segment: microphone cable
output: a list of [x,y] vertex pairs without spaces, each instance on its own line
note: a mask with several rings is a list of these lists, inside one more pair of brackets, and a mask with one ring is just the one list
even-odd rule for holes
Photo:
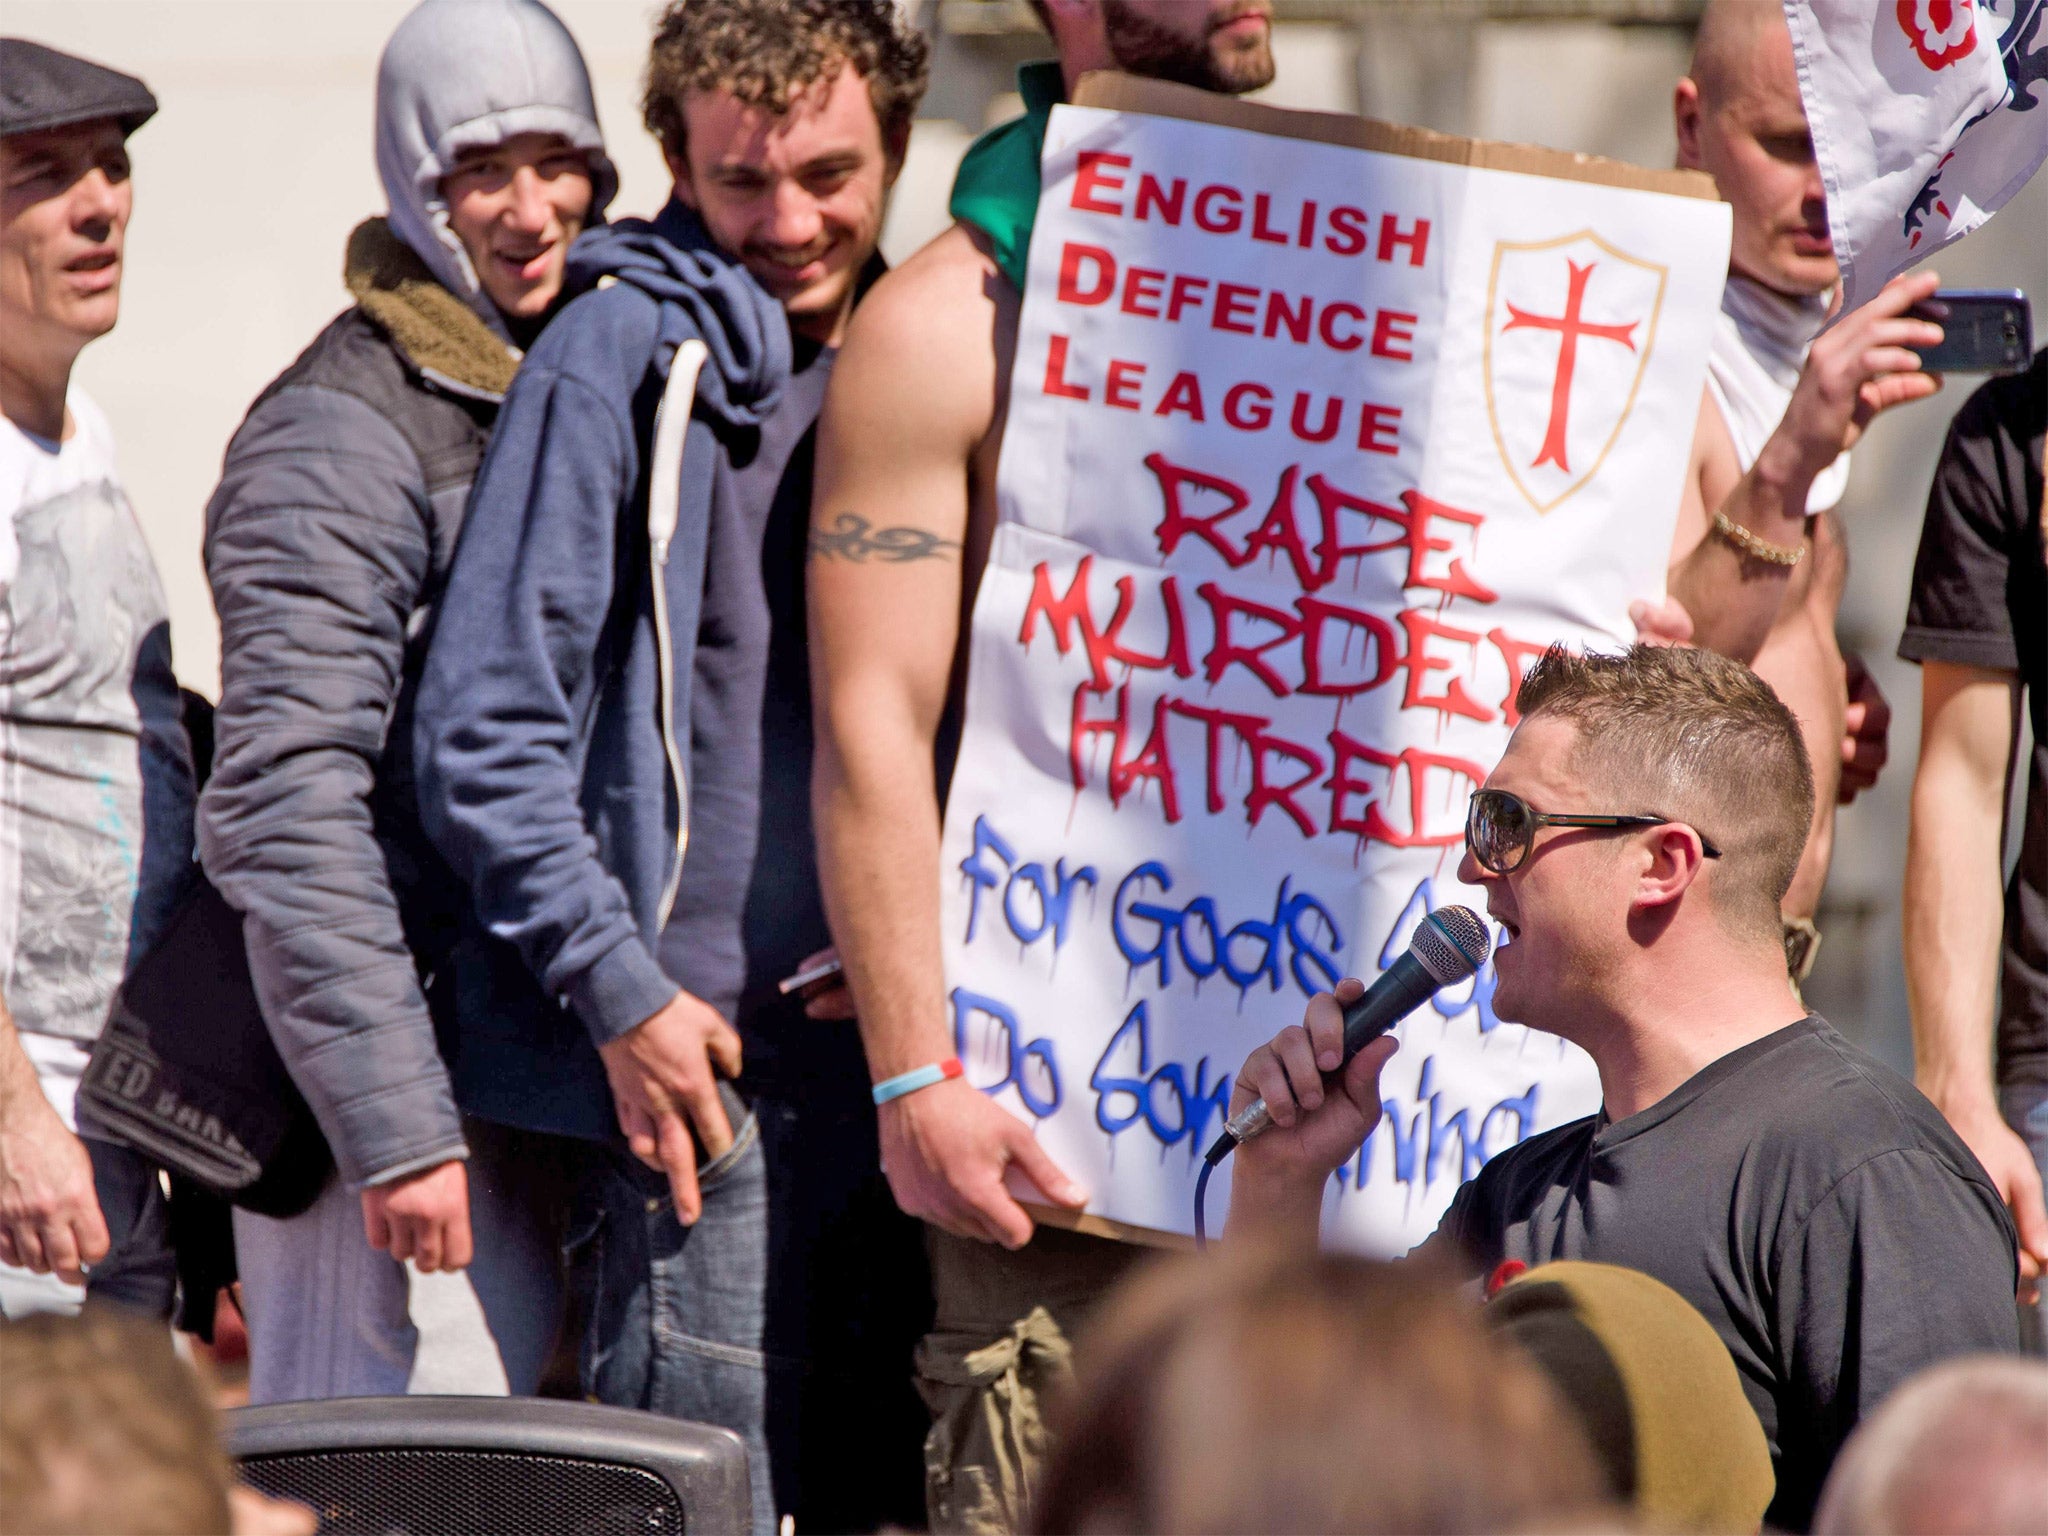
[[1205,1215],[1206,1193],[1209,1180],[1221,1158],[1236,1142],[1225,1134],[1205,1158],[1198,1175],[1193,1194],[1193,1210],[1194,1232],[1197,1250],[1205,1250],[1208,1244]]
[[1216,1168],[1240,1143],[1243,1138],[1227,1121],[1225,1127],[1206,1152],[1193,1192],[1193,1209],[1194,1229],[1197,1251],[1205,1250],[1208,1245],[1206,1226],[1206,1194],[1210,1179]]

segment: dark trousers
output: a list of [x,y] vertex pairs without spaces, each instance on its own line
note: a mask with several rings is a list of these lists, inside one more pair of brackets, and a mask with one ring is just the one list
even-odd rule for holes
[[[880,1172],[874,1106],[867,1100],[865,1067],[858,1066],[851,1085],[788,1095],[763,1091],[753,1099],[768,1167],[770,1236],[768,1254],[769,1437],[775,1453],[777,1507],[794,1515],[798,1531],[871,1531],[886,1525],[916,1529],[924,1520],[922,1446],[929,1420],[913,1381],[914,1346],[932,1322],[931,1288],[921,1224],[901,1214]],[[852,1031],[852,1025],[814,1023],[812,1029]]]
[[169,1212],[155,1165],[126,1146],[88,1136],[83,1138],[93,1165],[96,1191],[110,1236],[110,1253],[87,1277],[87,1299],[94,1302],[112,1302],[147,1316],[169,1320],[176,1300],[178,1279],[176,1259],[170,1243]]
[[566,1260],[567,1307],[580,1347],[580,1389],[602,1401],[739,1427],[760,1424],[765,1446],[745,1428],[755,1466],[768,1462],[772,1484],[756,1489],[756,1518],[793,1514],[798,1530],[855,1532],[924,1523],[922,1444],[930,1420],[913,1383],[914,1346],[932,1322],[932,1298],[922,1227],[899,1212],[880,1172],[875,1114],[855,1027],[798,1019],[787,1024],[800,1048],[783,1054],[750,1040],[747,1075],[726,1093],[728,1115],[741,1139],[730,1154],[704,1169],[706,1216],[692,1229],[676,1224],[664,1176],[619,1148],[473,1123],[471,1141],[516,1187],[472,1197],[516,1204],[535,1217],[530,1249]]

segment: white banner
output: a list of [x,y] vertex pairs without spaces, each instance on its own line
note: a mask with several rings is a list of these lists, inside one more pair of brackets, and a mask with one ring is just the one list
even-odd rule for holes
[[2048,157],[2048,0],[1783,0],[1798,60],[1801,90],[1826,191],[1832,240],[1843,275],[1845,310],[1866,302],[1891,278],[1977,228],[2016,193]]
[[[1189,1231],[1193,1180],[1244,1056],[1343,975],[1375,976],[1435,904],[1484,902],[1455,879],[1466,801],[1506,743],[1520,670],[1551,640],[1611,648],[1632,639],[1628,601],[1661,593],[1728,248],[1727,210],[1702,198],[1462,164],[1446,154],[1591,171],[1565,157],[1240,105],[1203,105],[1278,132],[1072,106],[1056,110],[1049,131],[998,481],[1000,521],[973,615],[967,717],[944,833],[946,960],[956,1034],[971,1080],[1032,1123],[1049,1152],[1092,1191],[1090,1213],[1146,1229]],[[1428,1233],[1455,1188],[1497,1150],[1597,1107],[1595,1075],[1577,1049],[1493,1017],[1491,967],[1410,1019],[1383,1085],[1386,1117],[1330,1193],[1326,1227],[1346,1246],[1392,1254]],[[1317,134],[1378,132],[1417,146],[1409,155],[1283,136],[1298,123]],[[1167,109],[1215,97],[1118,83]],[[1638,182],[1692,189],[1697,182],[1615,166]]]

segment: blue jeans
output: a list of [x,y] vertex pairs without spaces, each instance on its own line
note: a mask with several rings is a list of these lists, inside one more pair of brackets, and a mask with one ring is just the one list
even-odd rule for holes
[[89,1136],[83,1139],[93,1167],[96,1194],[111,1240],[107,1257],[92,1268],[84,1289],[72,1286],[52,1275],[37,1275],[27,1270],[0,1265],[0,1319],[16,1319],[44,1311],[75,1313],[83,1301],[112,1302],[144,1316],[169,1321],[177,1294],[176,1260],[168,1241],[168,1209],[158,1184],[156,1166],[125,1146]]
[[582,1385],[598,1401],[729,1428],[746,1443],[752,1489],[753,1527],[758,1536],[773,1536],[776,1505],[766,1425],[771,1378],[795,1375],[795,1363],[766,1354],[769,1221],[768,1179],[758,1120],[727,1090],[727,1110],[737,1134],[731,1150],[699,1167],[703,1214],[691,1227],[677,1221],[666,1177],[622,1148],[589,1144],[565,1245],[571,1284],[585,1318],[580,1350]]

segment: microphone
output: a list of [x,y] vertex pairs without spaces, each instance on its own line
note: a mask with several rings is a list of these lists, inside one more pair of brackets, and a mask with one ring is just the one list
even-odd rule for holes
[[[1492,945],[1486,923],[1468,907],[1451,906],[1437,909],[1418,928],[1409,948],[1355,1001],[1344,1008],[1343,1059],[1345,1063],[1442,988],[1472,976],[1486,960]],[[1205,1161],[1214,1166],[1236,1146],[1264,1132],[1272,1123],[1271,1111],[1263,1097],[1227,1120],[1223,1132],[1205,1155]]]

